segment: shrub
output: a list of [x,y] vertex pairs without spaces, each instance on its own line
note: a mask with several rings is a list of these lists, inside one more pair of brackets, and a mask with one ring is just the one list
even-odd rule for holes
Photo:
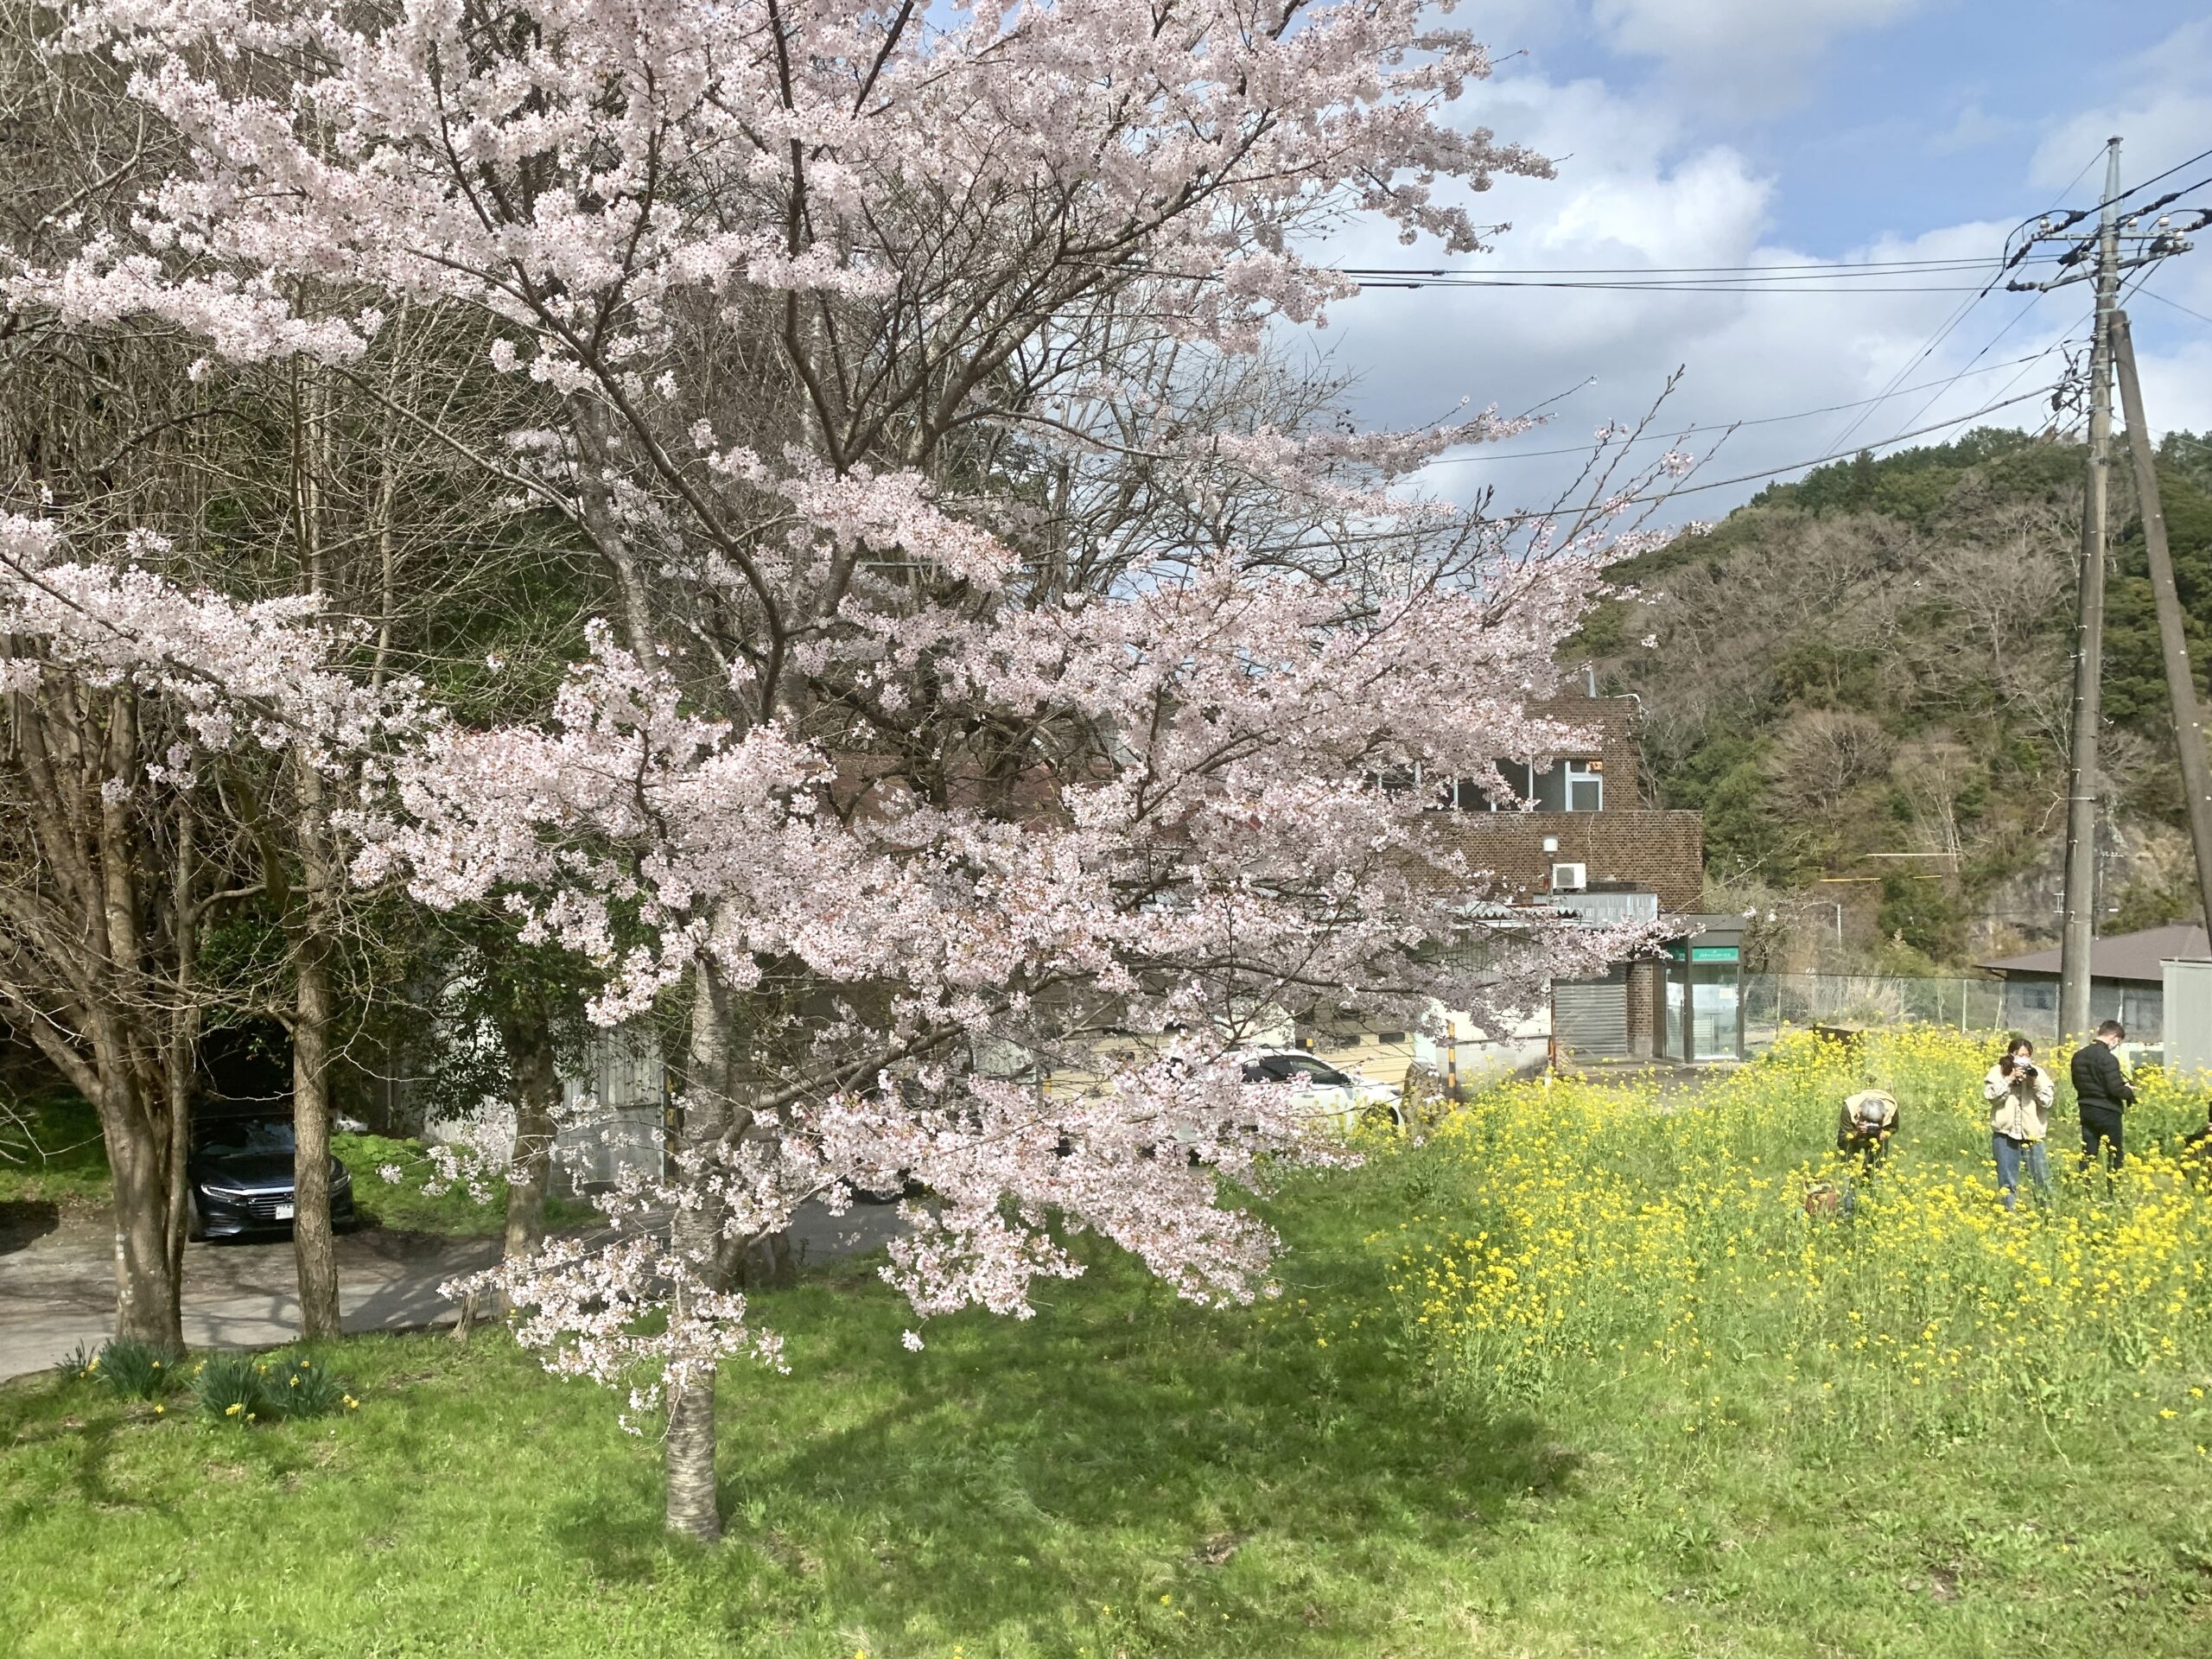
[[55,1371],[65,1383],[88,1380],[94,1376],[98,1355],[80,1341],[71,1351],[55,1364]]
[[173,1391],[179,1384],[179,1357],[137,1340],[118,1338],[105,1344],[87,1368],[90,1376],[118,1397],[153,1402]]
[[204,1362],[194,1379],[194,1392],[205,1414],[217,1421],[242,1423],[321,1416],[354,1408],[355,1403],[340,1380],[308,1356],[296,1351],[270,1355],[219,1354]]
[[179,1357],[136,1339],[112,1339],[95,1351],[80,1343],[55,1366],[65,1382],[91,1382],[122,1398],[156,1401],[183,1385],[184,1378]]
[[302,1354],[290,1353],[265,1359],[263,1381],[272,1414],[290,1418],[321,1417],[353,1407],[351,1398],[338,1377]]
[[251,1354],[218,1353],[204,1360],[193,1378],[193,1394],[205,1414],[219,1421],[251,1422],[274,1414],[270,1409],[265,1363]]

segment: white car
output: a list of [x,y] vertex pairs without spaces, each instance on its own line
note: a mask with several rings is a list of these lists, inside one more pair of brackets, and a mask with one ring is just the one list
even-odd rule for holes
[[1363,1116],[1386,1116],[1392,1124],[1402,1125],[1402,1091],[1398,1086],[1375,1082],[1357,1072],[1333,1066],[1313,1054],[1298,1049],[1255,1052],[1241,1057],[1244,1083],[1287,1083],[1294,1085],[1294,1097],[1301,1109],[1333,1118],[1340,1128],[1349,1129]]

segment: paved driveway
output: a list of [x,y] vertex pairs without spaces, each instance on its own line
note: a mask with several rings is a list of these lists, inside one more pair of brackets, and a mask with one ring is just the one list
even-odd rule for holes
[[[0,1220],[0,1378],[40,1370],[57,1363],[80,1344],[95,1348],[111,1333],[115,1304],[111,1225],[105,1216],[17,1215]],[[437,1289],[442,1281],[497,1260],[496,1239],[455,1239],[368,1229],[337,1239],[342,1324],[347,1332],[421,1328],[452,1321],[456,1309]],[[300,1326],[295,1262],[289,1240],[188,1245],[182,1300],[184,1336],[190,1347],[263,1347],[296,1338]],[[817,1210],[802,1213],[791,1233],[802,1261],[878,1248],[896,1233],[896,1211],[889,1207],[861,1206],[834,1218]]]

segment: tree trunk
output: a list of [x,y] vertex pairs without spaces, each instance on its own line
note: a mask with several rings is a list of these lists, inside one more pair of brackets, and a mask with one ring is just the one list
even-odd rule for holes
[[[692,1367],[677,1366],[670,1380],[670,1415],[664,1449],[666,1479],[665,1523],[669,1530],[709,1542],[721,1537],[715,1483],[715,1367],[707,1359]],[[702,961],[695,970],[696,987],[686,1068],[685,1109],[679,1134],[681,1151],[690,1154],[719,1145],[733,1127],[730,1050],[726,995],[714,968]],[[724,1287],[729,1276],[730,1250],[721,1234],[722,1205],[710,1199],[695,1207],[678,1207],[671,1223],[672,1248],[715,1289]],[[679,1294],[673,1314],[680,1320],[688,1313]]]
[[510,1261],[536,1255],[545,1236],[545,1208],[556,1129],[555,1117],[560,1087],[554,1052],[543,1025],[521,1020],[503,1020],[503,1039],[509,1057],[515,1118],[515,1146],[509,1173],[503,1257]]
[[696,1376],[671,1384],[670,1413],[664,1450],[666,1473],[666,1526],[670,1531],[711,1543],[721,1536],[715,1480],[715,1445],[716,1380],[712,1362],[705,1363]]
[[330,1204],[330,1115],[328,1089],[332,1007],[327,947],[318,934],[302,939],[296,968],[296,994],[293,1028],[296,1205],[294,1238],[303,1335],[309,1339],[326,1339],[340,1334],[339,1291]]
[[175,866],[172,874],[170,911],[177,980],[177,1004],[163,1035],[162,1065],[168,1147],[168,1202],[165,1244],[169,1279],[180,1296],[184,1249],[188,1233],[189,1196],[188,1175],[192,1101],[201,1021],[197,999],[198,878],[197,817],[188,802],[180,808]]
[[98,1103],[112,1173],[117,1298],[116,1338],[140,1341],[171,1352],[182,1350],[179,1279],[169,1243],[170,1184],[167,1136],[130,1080],[110,1078]]

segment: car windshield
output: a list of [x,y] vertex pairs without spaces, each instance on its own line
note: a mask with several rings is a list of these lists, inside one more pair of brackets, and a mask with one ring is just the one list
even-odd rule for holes
[[1304,1055],[1274,1055],[1245,1064],[1242,1074],[1246,1083],[1269,1082],[1303,1082],[1331,1087],[1350,1087],[1351,1079],[1340,1071],[1317,1058]]
[[195,1147],[203,1152],[243,1152],[289,1154],[295,1150],[294,1130],[291,1122],[279,1119],[230,1118],[205,1121],[195,1126],[194,1138]]

